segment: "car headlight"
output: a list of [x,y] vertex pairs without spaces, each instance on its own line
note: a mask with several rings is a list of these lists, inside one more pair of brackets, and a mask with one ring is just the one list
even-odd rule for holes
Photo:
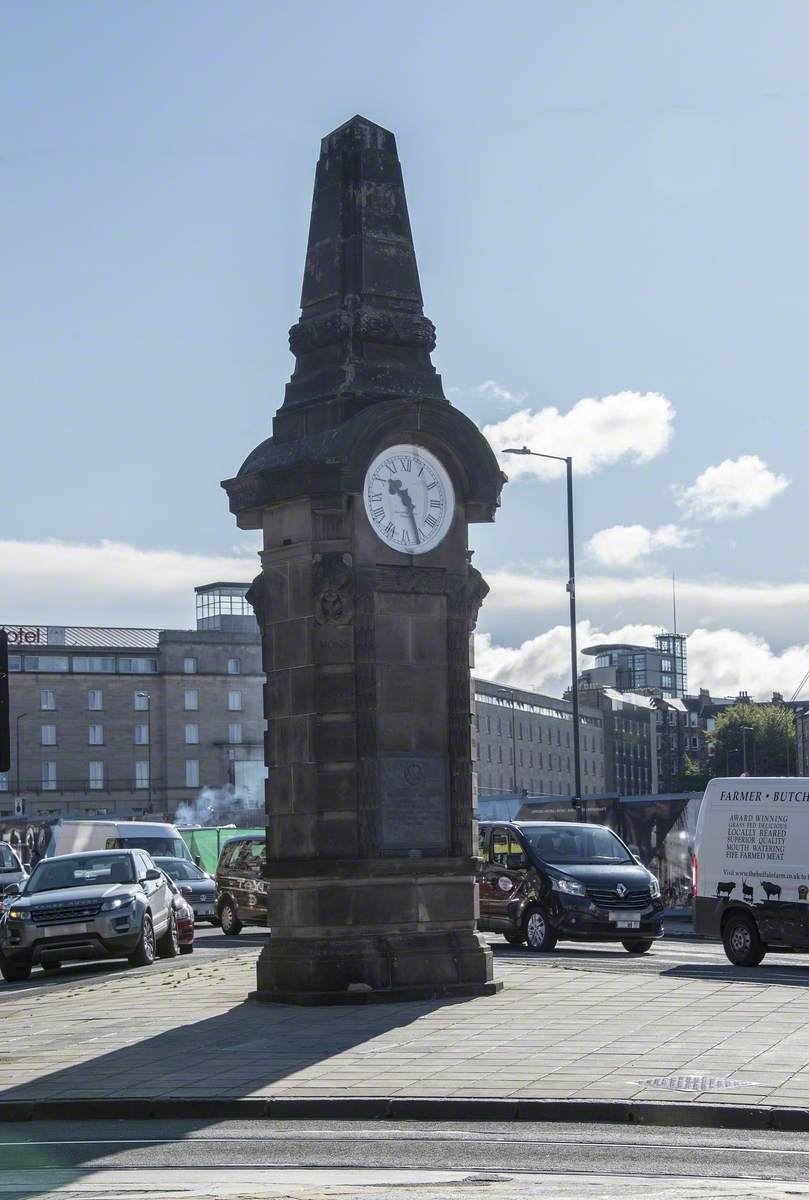
[[130,907],[134,902],[134,898],[130,896],[126,897],[110,897],[102,901],[101,911],[106,911],[119,910]]
[[552,885],[554,890],[563,893],[579,896],[586,896],[586,890],[585,885],[575,880],[562,878],[564,879],[554,879]]
[[30,910],[23,908],[12,908],[14,907],[8,909],[8,916],[10,920],[28,921],[32,920]]
[[661,894],[660,885],[658,880],[656,877],[652,876],[650,880],[650,893],[652,898],[659,898]]

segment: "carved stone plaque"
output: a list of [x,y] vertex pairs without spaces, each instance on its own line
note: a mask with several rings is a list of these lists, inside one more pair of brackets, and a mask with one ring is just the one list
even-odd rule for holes
[[382,852],[404,854],[411,852],[449,854],[450,840],[448,764],[446,755],[437,754],[384,754],[380,756],[379,769],[381,833]]

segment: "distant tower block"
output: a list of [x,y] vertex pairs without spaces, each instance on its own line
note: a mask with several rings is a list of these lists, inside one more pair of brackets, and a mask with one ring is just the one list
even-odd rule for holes
[[447,402],[431,359],[436,331],[425,315],[394,135],[358,116],[324,138],[317,170],[299,321],[289,333],[296,364],[270,436],[250,454],[236,477],[223,483],[240,528],[263,530],[262,570],[248,593],[262,631],[265,670],[269,922],[273,933],[258,963],[258,998],[289,1003],[341,1003],[492,993],[492,953],[476,930],[471,745],[470,634],[487,587],[469,561],[467,524],[493,520],[504,478],[478,427]]

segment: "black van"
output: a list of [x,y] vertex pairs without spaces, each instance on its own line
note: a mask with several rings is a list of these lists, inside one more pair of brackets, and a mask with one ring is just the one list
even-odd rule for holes
[[514,946],[525,942],[531,951],[551,952],[558,939],[620,943],[632,954],[644,954],[663,933],[663,907],[658,880],[635,857],[621,839],[605,826],[570,822],[489,822],[479,824],[479,875],[480,917],[477,925],[481,930],[500,933]]
[[245,835],[233,837],[226,842],[221,851],[215,875],[216,893],[216,906],[223,933],[229,936],[237,935],[246,924],[267,926],[267,906],[266,883],[263,875],[266,858],[266,836]]

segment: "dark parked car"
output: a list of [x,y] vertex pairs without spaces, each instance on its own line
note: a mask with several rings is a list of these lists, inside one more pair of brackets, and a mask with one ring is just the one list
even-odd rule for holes
[[230,936],[237,935],[245,924],[267,925],[267,906],[266,885],[263,875],[266,858],[266,837],[251,835],[230,839],[222,849],[216,871],[217,910],[223,933]]
[[611,830],[599,825],[557,822],[481,823],[479,856],[482,861],[479,877],[480,909],[479,929],[500,933],[512,944],[526,943],[531,951],[552,951],[558,939],[622,943],[627,952],[639,954],[650,950],[654,940],[663,936],[663,908],[658,881]]
[[184,896],[164,868],[162,868],[172,899],[172,903],[176,924],[178,940],[179,953],[185,955],[192,953],[195,934],[195,918],[194,911],[189,900]]
[[166,873],[176,885],[182,895],[186,898],[193,909],[196,922],[206,921],[213,925],[219,925],[216,903],[215,881],[212,877],[194,863],[184,859],[160,856],[154,859],[156,865]]

